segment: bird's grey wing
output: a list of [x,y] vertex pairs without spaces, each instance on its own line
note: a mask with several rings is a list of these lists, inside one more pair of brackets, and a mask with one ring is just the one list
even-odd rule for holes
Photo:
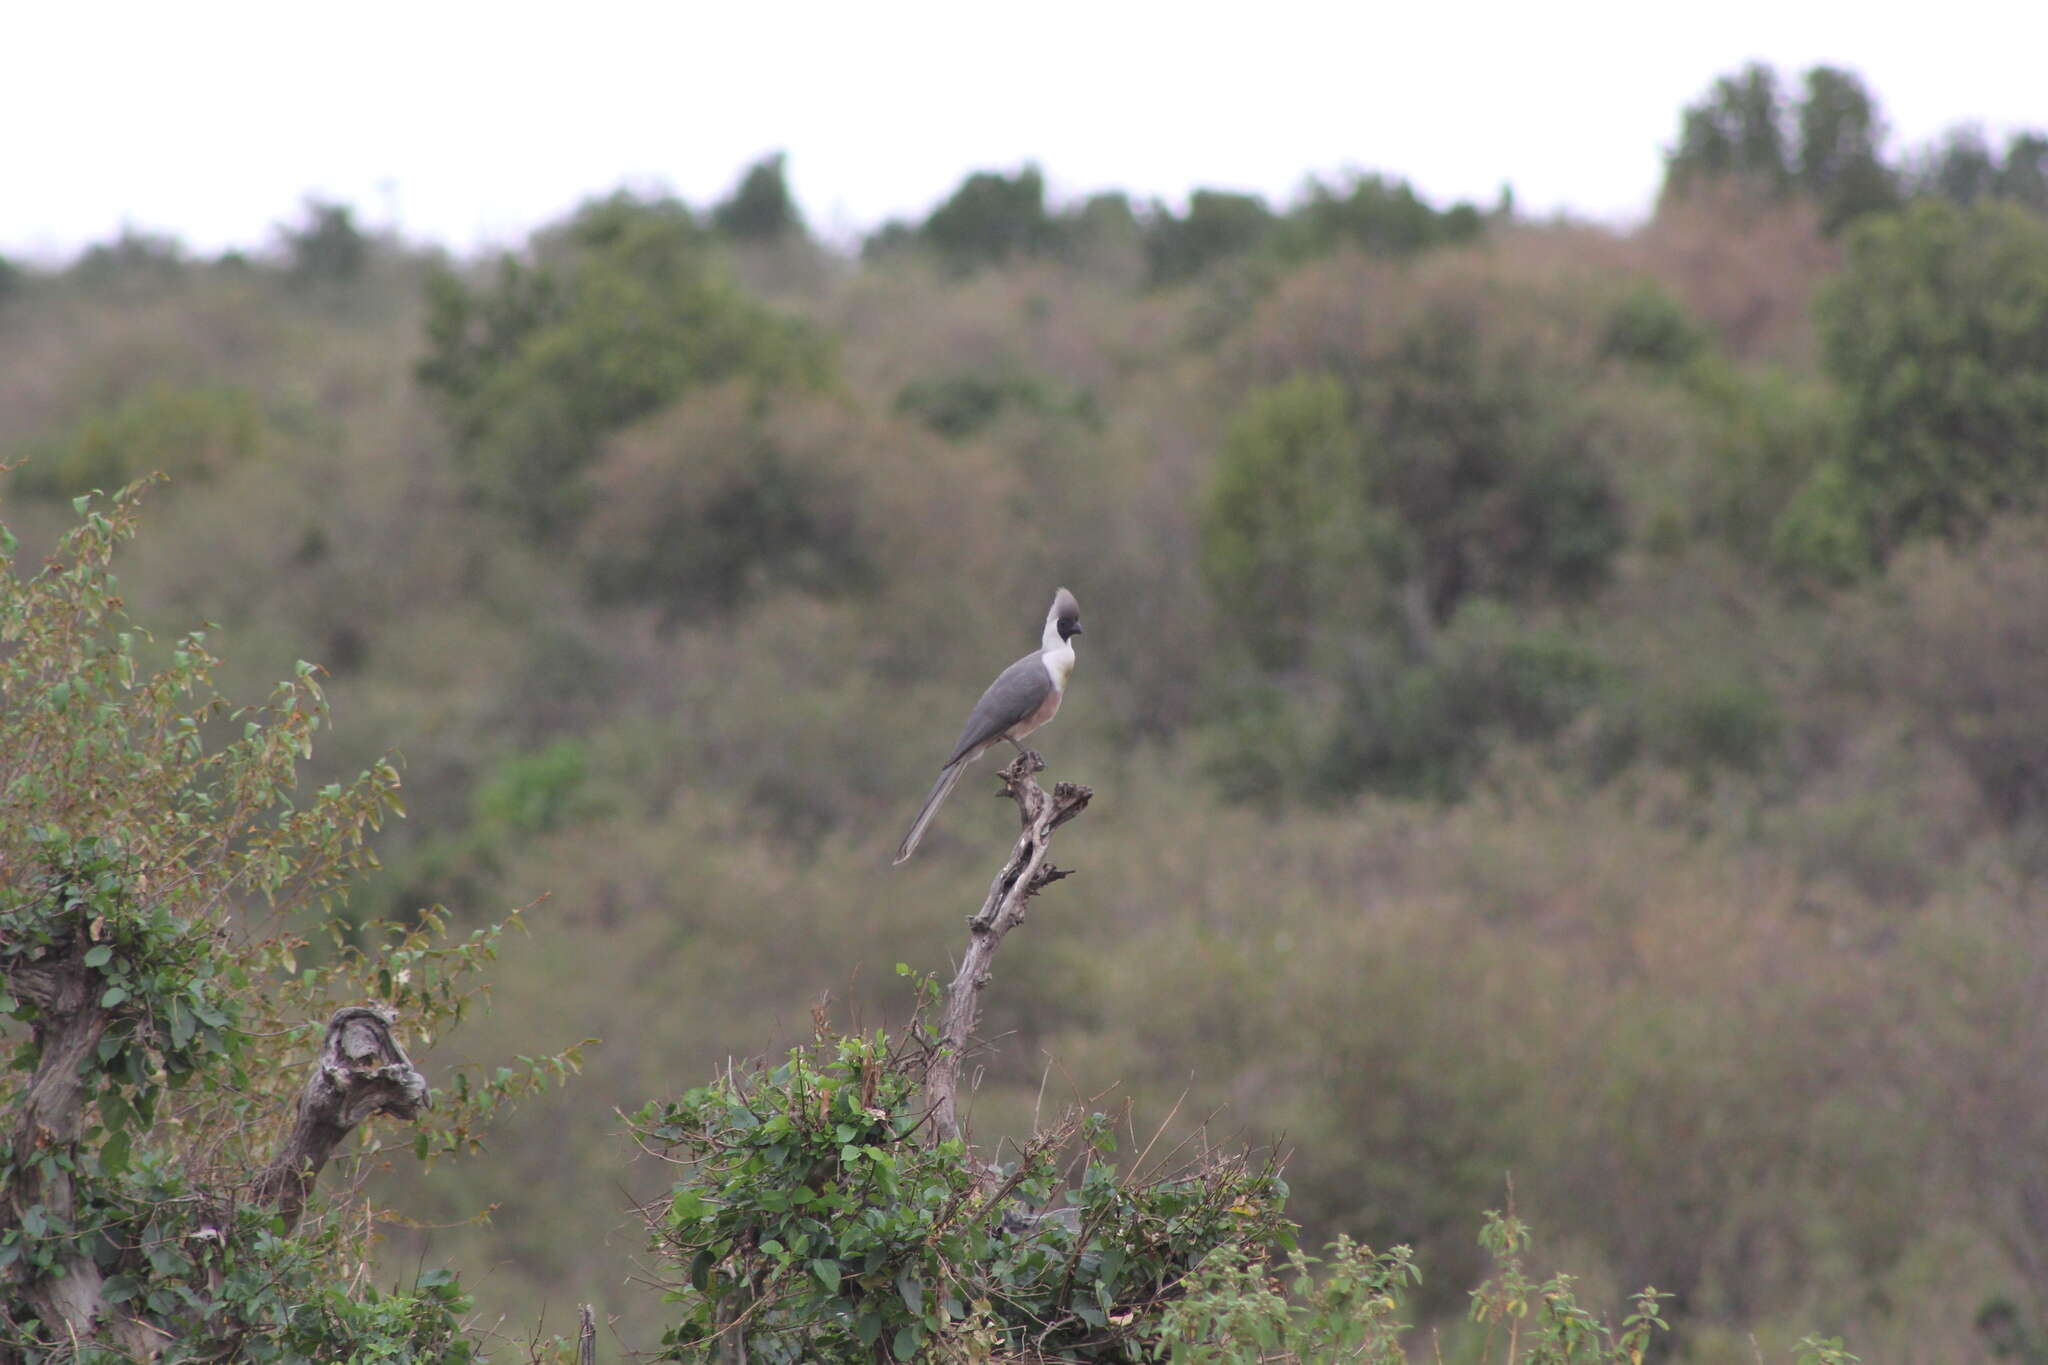
[[1012,726],[1038,709],[1051,687],[1051,679],[1039,655],[1035,652],[1021,658],[1004,670],[988,688],[972,710],[956,747],[947,761],[953,763],[981,746],[995,740]]

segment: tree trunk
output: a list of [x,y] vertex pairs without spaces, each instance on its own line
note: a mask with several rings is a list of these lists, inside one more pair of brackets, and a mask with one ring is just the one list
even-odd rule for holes
[[[75,1191],[68,1160],[36,1161],[32,1154],[74,1158],[88,1114],[82,1076],[118,1009],[100,1005],[100,975],[82,962],[89,945],[81,941],[60,957],[14,972],[7,983],[14,994],[38,1007],[33,1033],[39,1048],[38,1063],[17,1107],[11,1134],[16,1159],[13,1186],[5,1192],[15,1219],[39,1206],[54,1227],[75,1225]],[[373,1113],[412,1119],[426,1106],[426,1083],[391,1034],[391,1012],[373,1005],[339,1009],[329,1022],[320,1055],[300,1099],[291,1133],[277,1156],[253,1183],[252,1199],[278,1209],[288,1229],[297,1223],[316,1178],[338,1144]],[[133,1359],[155,1359],[165,1339],[156,1327],[106,1304],[103,1274],[88,1254],[67,1258],[54,1274],[31,1276],[21,1288],[23,1306],[51,1333],[74,1343],[110,1346]]]

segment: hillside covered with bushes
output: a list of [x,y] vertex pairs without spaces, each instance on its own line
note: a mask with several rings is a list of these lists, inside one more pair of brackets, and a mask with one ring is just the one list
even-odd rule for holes
[[1748,69],[1681,113],[1656,214],[1628,231],[1422,198],[1393,175],[1325,175],[1284,205],[1216,189],[1173,207],[1112,196],[1053,203],[1035,166],[977,172],[921,221],[887,224],[852,251],[816,239],[770,158],[711,206],[622,192],[595,199],[507,254],[469,260],[362,231],[348,206],[309,201],[264,251],[207,259],[134,231],[56,269],[0,264],[0,504],[28,563],[73,522],[72,497],[161,470],[120,577],[130,615],[164,635],[211,620],[233,690],[256,694],[300,657],[321,665],[339,726],[314,757],[315,786],[395,755],[408,809],[338,915],[400,921],[438,903],[462,926],[533,904],[496,966],[490,1012],[414,1054],[426,1071],[599,1038],[578,1078],[500,1118],[479,1157],[383,1179],[386,1275],[445,1259],[510,1332],[594,1300],[641,1346],[669,1324],[658,1296],[628,1284],[646,1235],[630,1204],[667,1184],[622,1136],[620,1113],[810,1036],[818,1001],[842,1024],[893,1024],[909,1006],[895,963],[943,969],[1012,829],[972,774],[909,865],[888,860],[976,690],[1033,641],[1053,587],[1072,588],[1088,623],[1072,694],[1034,748],[1097,797],[1060,851],[1082,874],[1040,905],[990,994],[972,1128],[989,1144],[1073,1103],[1122,1114],[1131,1133],[1208,1131],[1280,1152],[1304,1239],[1414,1245],[1445,1360],[1478,1350],[1465,1290],[1488,1273],[1476,1234],[1505,1189],[1589,1302],[1620,1305],[1643,1283],[1669,1292],[1670,1358],[1721,1363],[1839,1332],[1869,1361],[2048,1360],[2048,608],[2048,138],[1976,135],[1889,154],[1875,97],[1845,72]]

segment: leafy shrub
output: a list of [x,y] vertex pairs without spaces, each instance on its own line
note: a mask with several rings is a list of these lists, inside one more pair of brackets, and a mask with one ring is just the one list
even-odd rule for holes
[[1916,723],[1955,753],[1995,817],[2006,825],[2048,814],[2048,651],[2041,650],[2037,623],[2048,608],[2048,535],[2039,519],[2001,521],[1977,547],[1933,547],[1904,559],[1893,579],[1903,599],[1901,618],[1884,624],[1898,651],[1890,664]]
[[82,253],[67,274],[89,288],[102,290],[161,285],[183,276],[189,264],[182,244],[173,237],[125,225],[112,241],[94,244]]
[[1623,295],[1610,309],[1600,343],[1601,354],[1663,369],[1681,368],[1701,353],[1707,343],[1706,335],[1678,301],[1655,284],[1640,282]]
[[1187,213],[1177,216],[1163,205],[1155,205],[1144,226],[1143,244],[1150,282],[1156,286],[1176,284],[1193,278],[1221,258],[1247,253],[1265,239],[1276,219],[1260,196],[1197,188],[1190,196]]
[[1989,203],[1969,208],[1923,199],[1902,212],[1866,220],[1850,238],[1846,268],[1824,291],[1816,304],[1828,369],[1848,395],[1850,431],[1840,471],[1871,511],[1878,546],[1886,551],[1918,535],[1953,538],[1973,535],[2000,510],[2039,506],[2048,487],[2048,222],[2009,204]]
[[529,836],[549,832],[568,822],[588,802],[584,794],[588,762],[584,744],[564,737],[535,752],[512,755],[500,761],[476,787],[472,803],[477,823],[510,836]]
[[760,159],[748,168],[730,196],[713,207],[710,214],[712,226],[722,234],[740,241],[771,241],[804,234],[803,217],[787,185],[785,153],[778,152]]
[[1188,1279],[1187,1295],[1169,1306],[1161,1319],[1162,1359],[1170,1365],[1236,1365],[1240,1362],[1280,1365],[1285,1362],[1338,1361],[1401,1365],[1407,1358],[1399,1343],[1407,1326],[1398,1319],[1408,1292],[1421,1276],[1405,1246],[1378,1254],[1340,1235],[1322,1259],[1291,1248],[1282,1272],[1292,1276],[1291,1299],[1271,1266],[1219,1256],[1207,1257]]
[[[920,1052],[875,1035],[821,1036],[772,1068],[736,1070],[667,1104],[649,1105],[635,1120],[643,1138],[684,1167],[668,1200],[648,1210],[657,1252],[681,1277],[669,1290],[682,1318],[664,1337],[667,1360],[706,1360],[726,1337],[740,1337],[750,1357],[774,1361],[854,1362],[1005,1358],[1109,1361],[1129,1359],[1159,1334],[1159,1315],[1204,1257],[1243,1261],[1290,1239],[1278,1212],[1286,1187],[1271,1170],[1228,1158],[1148,1181],[1120,1176],[1110,1161],[1114,1131],[1099,1115],[1034,1139],[989,1183],[958,1139],[926,1140]],[[1085,1143],[1084,1173],[1062,1207],[1038,1213],[1059,1195],[1058,1161],[1075,1136]]]
[[1030,375],[969,372],[912,381],[899,391],[893,408],[898,414],[916,419],[935,432],[951,440],[962,440],[984,429],[1007,409],[1093,423],[1100,419],[1093,397],[1083,390],[1062,396],[1046,380]]
[[864,535],[858,489],[803,426],[804,412],[757,404],[740,389],[713,392],[617,439],[593,478],[597,505],[581,540],[586,584],[597,601],[653,604],[671,621],[697,610],[725,611],[776,587],[834,596],[871,587],[875,573]]
[[265,439],[265,423],[254,398],[244,390],[221,387],[180,389],[156,384],[108,412],[87,417],[68,433],[33,446],[28,460],[13,476],[14,489],[29,496],[70,497],[91,489],[114,490],[150,473],[166,474],[179,485],[204,483],[259,455]]
[[1204,768],[1231,800],[1268,800],[1283,794],[1338,800],[1365,791],[1410,798],[1449,800],[1461,798],[1493,749],[1503,741],[1541,742],[1552,738],[1606,695],[1613,683],[1610,670],[1586,644],[1561,631],[1527,626],[1504,604],[1480,600],[1466,605],[1422,660],[1390,646],[1360,650],[1332,695],[1251,682],[1225,695],[1204,735]]
[[1678,145],[1667,153],[1663,196],[1667,203],[1715,182],[1735,182],[1749,192],[1771,199],[1801,192],[1818,205],[1825,230],[1831,234],[1862,215],[1893,208],[1898,201],[1898,176],[1880,158],[1884,127],[1874,99],[1855,74],[1839,68],[1818,65],[1805,72],[1797,100],[1787,99],[1778,72],[1767,64],[1752,63],[1738,73],[1718,78],[1707,94],[1683,111]]
[[1842,572],[1855,572],[1845,549],[1824,538],[1822,524],[1812,519],[1825,508],[1820,502],[1794,507],[1806,494],[1843,442],[1843,410],[1838,397],[1829,387],[1772,370],[1758,375],[1738,369],[1716,356],[1703,356],[1686,368],[1686,388],[1699,409],[1707,463],[1691,495],[1692,524],[1752,561],[1778,564],[1799,573],[1812,573],[1828,562]]
[[1866,575],[1876,562],[1873,544],[1873,519],[1867,495],[1842,461],[1828,459],[1814,468],[1770,525],[1769,555],[1788,572],[1830,584],[1846,584]]
[[1484,232],[1485,221],[1474,207],[1461,203],[1441,212],[1430,205],[1404,180],[1373,174],[1351,176],[1346,183],[1334,188],[1312,177],[1302,201],[1290,211],[1276,238],[1283,258],[1298,261],[1348,245],[1376,256],[1407,256],[1431,247],[1453,245],[1474,240]]
[[1776,699],[1766,688],[1746,679],[1724,679],[1669,695],[1655,709],[1648,736],[1649,747],[1668,762],[1698,770],[1719,766],[1742,771],[1755,771],[1778,746],[1784,725]]
[[1149,283],[1156,287],[1178,284],[1198,276],[1223,259],[1250,257],[1294,264],[1347,247],[1377,256],[1401,257],[1433,247],[1473,241],[1483,233],[1486,221],[1471,205],[1459,204],[1441,212],[1422,199],[1406,181],[1377,175],[1353,175],[1336,187],[1311,177],[1299,201],[1283,213],[1275,213],[1259,196],[1208,189],[1193,190],[1185,215],[1156,203],[1145,219],[1143,239]]
[[349,284],[362,276],[370,258],[370,243],[355,223],[352,207],[311,197],[305,202],[302,225],[280,230],[290,278],[301,284]]
[[[132,488],[82,518],[43,571],[24,581],[13,572],[14,537],[0,533],[0,924],[0,1011],[19,1041],[0,1076],[10,1120],[0,1148],[0,1356],[27,1361],[132,1357],[139,1341],[168,1358],[311,1362],[379,1358],[457,1365],[475,1354],[459,1319],[468,1302],[444,1271],[389,1296],[354,1292],[368,1255],[368,1220],[352,1189],[300,1211],[250,1193],[277,1129],[306,1085],[306,1045],[339,1003],[378,1002],[429,1035],[459,1023],[475,987],[465,979],[495,955],[496,927],[449,945],[437,911],[409,930],[328,919],[318,959],[293,927],[340,902],[352,878],[376,865],[365,836],[399,808],[397,771],[383,760],[351,780],[297,792],[299,768],[328,717],[314,667],[303,663],[261,705],[233,708],[210,686],[218,662],[196,632],[159,651],[156,672],[143,666],[148,639],[123,619],[109,564],[136,521]],[[573,1052],[473,1086],[462,1073],[410,1143],[419,1158],[474,1149],[485,1114],[575,1065]]]
[[1229,634],[1243,641],[1256,661],[1268,668],[1285,668],[1301,661],[1317,621],[1345,617],[1358,601],[1358,587],[1375,575],[1393,532],[1359,486],[1365,475],[1364,443],[1339,380],[1327,375],[1300,375],[1251,394],[1231,424],[1202,502],[1199,549],[1202,575]]
[[1529,628],[1499,603],[1471,602],[1444,633],[1431,659],[1415,663],[1391,656],[1383,669],[1362,669],[1348,680],[1332,737],[1312,771],[1323,795],[1347,796],[1364,789],[1402,796],[1454,799],[1461,796],[1490,751],[1503,740],[1537,742],[1550,739],[1600,698],[1609,683],[1608,669],[1587,646],[1562,631]]
[[1601,583],[1624,534],[1620,502],[1604,469],[1588,455],[1528,361],[1485,348],[1471,317],[1433,308],[1400,332],[1384,356],[1367,357],[1349,386],[1330,376],[1300,375],[1253,393],[1230,428],[1203,500],[1200,549],[1203,576],[1229,628],[1265,667],[1293,667],[1318,631],[1352,638],[1398,621],[1414,653],[1426,653],[1433,635],[1468,597],[1486,595],[1514,601],[1583,596]]
[[417,370],[422,383],[439,396],[455,431],[461,464],[475,494],[539,531],[561,533],[578,521],[589,503],[583,476],[606,437],[701,386],[741,378],[762,388],[822,386],[830,371],[826,349],[799,324],[776,316],[742,292],[717,268],[686,208],[668,201],[643,202],[622,194],[584,207],[559,230],[537,236],[537,264],[503,259],[495,288],[480,293],[450,273],[431,282],[427,356]]
[[915,233],[916,239],[931,249],[949,269],[964,273],[1018,256],[1042,256],[1057,253],[1064,239],[1058,222],[1047,212],[1043,172],[1035,165],[1027,164],[1013,176],[989,171],[971,173],[945,202],[935,208]]

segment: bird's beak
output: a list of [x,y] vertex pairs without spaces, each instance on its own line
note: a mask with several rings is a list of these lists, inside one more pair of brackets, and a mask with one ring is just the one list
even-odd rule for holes
[[1082,626],[1077,623],[1072,627],[1071,634],[1076,635],[1084,633]]

